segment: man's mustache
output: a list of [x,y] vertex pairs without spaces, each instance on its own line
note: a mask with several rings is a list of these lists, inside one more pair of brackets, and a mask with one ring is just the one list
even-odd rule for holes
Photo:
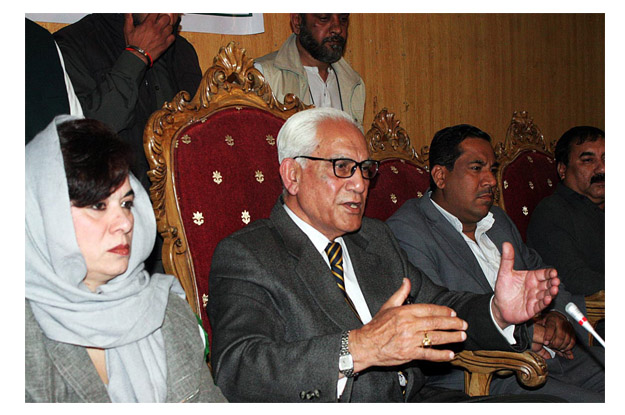
[[480,197],[484,195],[489,195],[494,197],[494,189],[493,187],[489,187],[487,190],[479,191],[477,197]]
[[602,183],[605,182],[605,173],[601,173],[594,175],[591,179],[590,184],[598,183],[598,182]]
[[327,42],[332,42],[340,44],[342,48],[345,45],[346,41],[347,40],[343,37],[339,35],[335,35],[323,39],[322,44],[329,43]]

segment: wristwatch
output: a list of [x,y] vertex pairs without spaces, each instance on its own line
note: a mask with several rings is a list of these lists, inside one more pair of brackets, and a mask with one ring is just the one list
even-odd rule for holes
[[344,331],[341,335],[341,344],[339,360],[339,370],[344,376],[348,378],[356,376],[358,374],[353,371],[354,367],[353,360],[352,356],[349,351],[349,331]]

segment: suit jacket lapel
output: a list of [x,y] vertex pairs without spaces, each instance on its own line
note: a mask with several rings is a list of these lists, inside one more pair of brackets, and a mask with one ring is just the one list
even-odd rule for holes
[[371,248],[371,244],[359,233],[347,235],[344,237],[359,285],[372,317],[376,314],[384,303],[401,285],[401,280],[399,279],[390,283],[382,265],[382,260],[377,252]]
[[110,402],[110,398],[107,391],[106,387],[98,375],[84,347],[53,341],[44,337],[46,348],[52,361],[60,374],[65,378],[67,382],[82,399],[85,402]]
[[454,255],[447,255],[454,263],[457,268],[467,270],[469,275],[478,282],[485,292],[492,292],[492,289],[485,276],[475,256],[467,244],[463,237],[436,208],[429,197],[424,196],[420,205],[425,215],[433,230],[432,234],[439,246],[444,247],[444,252],[454,252]]
[[360,326],[360,321],[345,301],[341,292],[337,286],[329,267],[306,235],[291,219],[283,208],[281,200],[279,200],[274,207],[271,214],[271,219],[280,234],[289,253],[297,262],[295,269],[295,274],[299,278],[301,285],[318,304],[321,311],[325,313],[341,330]]

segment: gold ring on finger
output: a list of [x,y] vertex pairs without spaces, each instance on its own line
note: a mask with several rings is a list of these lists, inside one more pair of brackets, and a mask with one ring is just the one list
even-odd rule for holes
[[428,336],[427,330],[425,333],[424,331],[424,337],[422,341],[423,348],[424,347],[430,347],[432,343],[431,340]]

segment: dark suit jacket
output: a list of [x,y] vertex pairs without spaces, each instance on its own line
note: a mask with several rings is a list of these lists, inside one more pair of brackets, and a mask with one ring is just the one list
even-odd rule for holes
[[[291,220],[279,200],[269,218],[257,221],[221,241],[215,252],[211,268],[208,312],[213,330],[212,361],[216,382],[230,401],[302,401],[301,393],[318,391],[318,401],[335,401],[341,332],[362,326],[342,297],[325,262],[308,238]],[[513,350],[498,332],[490,317],[489,306],[491,296],[452,292],[434,284],[409,262],[387,226],[376,220],[364,218],[361,229],[344,237],[362,291],[372,315],[376,314],[385,301],[400,287],[403,276],[411,279],[414,303],[432,303],[450,305],[469,325],[467,348]],[[356,402],[366,401],[381,402],[412,400],[423,386],[424,380],[417,361],[407,366],[408,382],[406,397],[402,396],[397,377],[397,368],[370,368],[348,382],[340,400]],[[522,332],[519,338],[519,347],[524,349],[528,344],[527,332]]]
[[[427,194],[421,198],[408,200],[386,221],[412,263],[421,270],[436,283],[454,290],[460,290],[478,293],[489,293],[493,292],[475,256],[462,236],[436,208]],[[501,252],[503,242],[512,243],[515,253],[514,270],[534,270],[548,267],[537,253],[525,245],[515,225],[505,212],[496,205],[491,208],[495,221],[492,227],[486,234]],[[551,307],[568,316],[564,309],[567,303],[573,299],[571,295],[562,284],[559,293]],[[586,335],[580,327],[578,334]]]

